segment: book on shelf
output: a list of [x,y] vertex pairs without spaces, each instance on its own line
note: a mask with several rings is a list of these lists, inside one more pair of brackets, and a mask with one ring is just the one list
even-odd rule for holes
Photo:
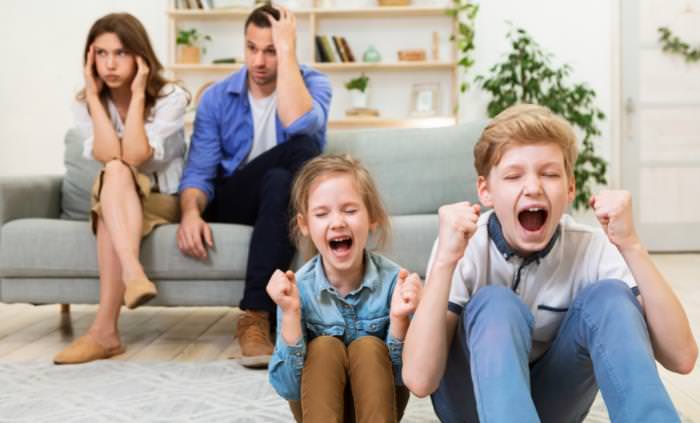
[[322,49],[326,57],[326,62],[337,62],[340,61],[336,59],[331,42],[328,36],[326,35],[322,35],[321,37]]
[[342,44],[344,50],[348,58],[349,63],[350,62],[354,62],[356,61],[353,53],[345,37],[340,37],[340,40]]
[[340,59],[339,61],[344,62],[348,62],[349,60],[346,54],[345,53],[340,40],[340,37],[334,35],[330,37],[333,39],[333,44],[336,50],[337,54]]
[[355,58],[345,37],[340,36],[318,35],[315,38],[315,60],[319,63],[330,63],[343,62],[341,63],[355,62]]
[[322,37],[320,35],[316,35],[315,38],[315,52],[316,62],[320,63],[324,63],[329,62],[329,60],[323,47]]

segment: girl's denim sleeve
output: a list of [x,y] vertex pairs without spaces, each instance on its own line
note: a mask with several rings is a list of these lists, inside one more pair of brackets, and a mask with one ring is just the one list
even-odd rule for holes
[[301,324],[302,334],[299,340],[293,345],[287,345],[281,335],[281,321],[282,311],[278,306],[277,311],[277,316],[276,343],[269,367],[269,381],[277,393],[286,400],[300,400],[300,386],[301,372],[304,365],[306,350],[306,341],[305,326],[303,316]]
[[400,340],[391,335],[391,328],[389,328],[385,342],[389,351],[389,353],[394,373],[395,385],[402,386],[403,384],[401,376],[402,366],[402,359],[403,341]]

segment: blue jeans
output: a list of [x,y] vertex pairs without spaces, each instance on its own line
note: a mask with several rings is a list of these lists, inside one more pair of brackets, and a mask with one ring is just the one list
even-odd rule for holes
[[434,409],[442,422],[581,422],[589,411],[599,386],[613,422],[680,422],[679,417],[659,377],[645,322],[640,305],[627,285],[618,280],[604,280],[588,286],[577,295],[563,320],[558,333],[548,351],[534,363],[528,363],[534,318],[526,305],[508,287],[490,286],[479,289],[464,309],[448,355],[446,370],[438,389],[432,396]]

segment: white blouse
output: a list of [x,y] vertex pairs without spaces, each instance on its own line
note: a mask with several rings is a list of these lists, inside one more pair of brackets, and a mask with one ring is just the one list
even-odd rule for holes
[[[157,99],[144,125],[149,145],[154,149],[152,158],[139,166],[139,170],[150,177],[152,186],[156,185],[161,193],[173,194],[177,193],[179,181],[182,174],[186,149],[184,127],[184,119],[185,111],[188,101],[188,96],[182,88],[173,84],[167,84],[161,91],[162,97]],[[73,110],[77,128],[84,134],[83,155],[86,159],[94,160],[93,153],[94,138],[91,118],[89,114],[87,104],[82,101],[74,101]],[[118,136],[122,138],[124,130],[124,124],[113,101],[107,100],[108,113]]]

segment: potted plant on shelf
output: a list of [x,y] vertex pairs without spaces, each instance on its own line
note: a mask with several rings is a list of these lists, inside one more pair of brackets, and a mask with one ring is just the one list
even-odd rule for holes
[[550,63],[552,55],[543,51],[540,47],[525,30],[517,28],[510,31],[507,36],[511,45],[511,51],[506,53],[504,61],[491,67],[487,76],[479,75],[475,81],[492,96],[487,108],[488,117],[493,117],[511,105],[519,103],[533,103],[545,106],[568,121],[583,134],[578,156],[574,169],[576,188],[576,195],[573,205],[575,209],[584,209],[589,207],[588,202],[592,194],[593,184],[606,184],[606,161],[596,154],[593,143],[593,137],[600,135],[599,122],[605,118],[604,114],[595,104],[596,93],[586,85],[568,81],[573,69],[568,64],[557,68]]
[[197,29],[193,28],[188,30],[182,29],[178,30],[176,41],[179,49],[178,63],[191,64],[197,64],[201,62],[201,53],[206,53],[206,50],[203,45],[203,41],[211,41],[211,37],[208,35],[200,33]]
[[352,98],[352,107],[358,109],[362,109],[367,108],[367,89],[369,81],[369,77],[363,74],[362,75],[349,81],[345,83],[345,88],[349,90],[351,94]]

